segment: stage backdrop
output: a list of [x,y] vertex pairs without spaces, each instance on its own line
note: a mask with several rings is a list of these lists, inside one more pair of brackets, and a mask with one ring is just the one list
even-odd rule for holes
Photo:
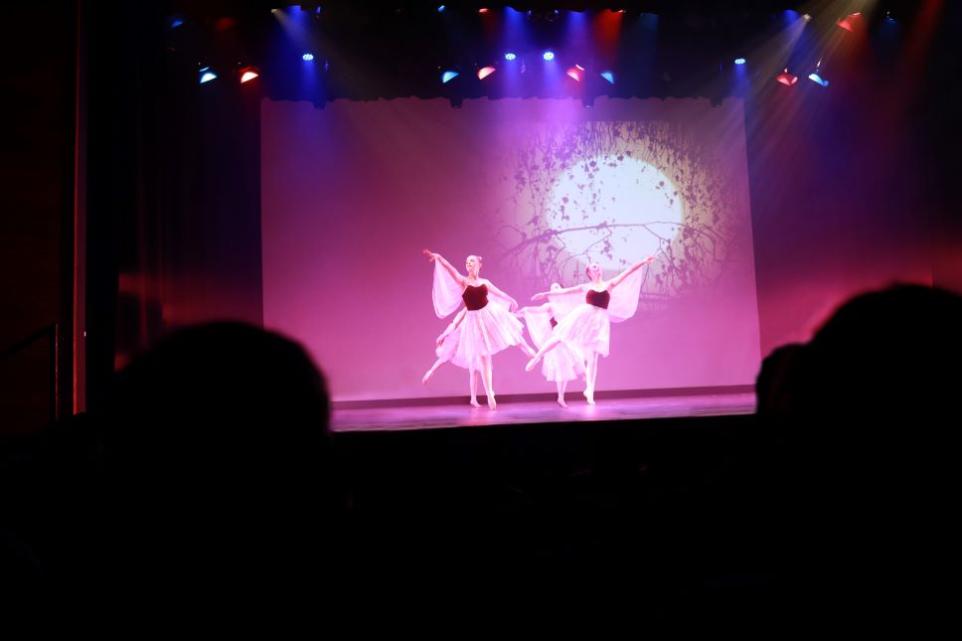
[[[743,105],[734,98],[715,106],[701,99],[598,99],[591,109],[572,99],[513,99],[465,101],[457,110],[444,100],[334,101],[321,110],[306,102],[262,102],[263,313],[265,325],[303,341],[329,377],[336,401],[466,395],[468,372],[446,364],[425,387],[419,380],[434,359],[434,340],[451,319],[436,319],[431,302],[432,265],[420,254],[423,247],[439,252],[461,270],[468,253],[483,256],[482,275],[523,303],[555,281],[567,286],[583,281],[585,263],[598,260],[609,278],[628,265],[653,253],[658,259],[646,272],[637,316],[612,328],[611,355],[601,363],[598,390],[636,390],[753,384],[760,361]],[[553,386],[536,372],[524,373],[525,356],[514,348],[495,357],[495,390],[500,394],[550,392]]]

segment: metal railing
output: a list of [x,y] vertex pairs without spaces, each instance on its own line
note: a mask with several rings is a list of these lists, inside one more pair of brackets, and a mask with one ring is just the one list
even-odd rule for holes
[[0,351],[0,364],[3,364],[39,341],[45,339],[49,341],[49,415],[51,421],[59,420],[61,403],[60,376],[59,368],[60,364],[59,354],[60,344],[60,324],[55,322],[44,326],[8,347]]

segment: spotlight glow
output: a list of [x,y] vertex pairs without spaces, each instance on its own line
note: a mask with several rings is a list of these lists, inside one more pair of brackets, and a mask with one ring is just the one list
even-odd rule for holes
[[823,87],[829,87],[829,80],[825,79],[817,72],[812,72],[808,77],[809,79]]
[[442,73],[441,80],[443,84],[446,84],[452,80],[460,75],[459,72],[452,70],[447,70]]
[[[588,155],[569,170],[559,171],[549,194],[545,217],[551,229],[563,229],[571,224],[564,220],[564,212],[583,210],[585,216],[579,220],[580,231],[571,230],[564,235],[565,250],[575,255],[594,254],[604,269],[621,269],[639,256],[651,255],[659,250],[659,238],[673,239],[683,222],[685,205],[682,196],[670,199],[664,196],[678,190],[671,179],[653,164],[629,156],[616,163],[616,156],[602,154],[595,156]],[[616,225],[621,229],[611,240],[609,251],[599,251],[599,226]],[[604,186],[604,198],[593,199],[592,184]]]
[[555,57],[554,51],[548,50],[544,51],[544,52],[542,56],[545,61],[552,61]]
[[599,75],[611,84],[615,84],[615,78],[613,72],[606,70]]
[[478,80],[483,80],[491,75],[495,73],[496,69],[492,66],[485,66],[478,70],[477,74]]
[[437,7],[437,11],[440,12],[444,12],[446,8],[446,6],[442,4]]
[[251,67],[247,67],[241,71],[240,83],[246,83],[259,77],[259,73],[255,69]]
[[739,57],[734,60],[734,64],[737,65],[745,65],[747,61],[744,57]]
[[308,52],[309,53],[304,53],[302,56],[302,60],[306,62],[311,62],[315,59],[313,54]]
[[581,82],[583,75],[583,71],[575,67],[571,67],[566,70],[566,75],[571,78],[577,82]]
[[512,52],[506,52],[504,55],[504,59],[508,61],[512,61],[516,59],[516,54]]

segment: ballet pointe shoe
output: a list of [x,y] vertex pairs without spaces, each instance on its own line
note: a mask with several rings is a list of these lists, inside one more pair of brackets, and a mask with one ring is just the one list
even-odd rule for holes
[[487,401],[489,409],[492,410],[496,409],[497,405],[494,395],[489,395],[488,397],[488,401]]
[[426,384],[431,377],[433,375],[434,371],[433,369],[429,369],[424,375],[421,380],[422,384]]
[[471,398],[469,402],[470,406],[475,408],[479,408],[481,407],[476,398]]
[[567,408],[568,407],[566,403],[563,395],[559,395],[557,398],[557,402],[559,406],[563,408]]
[[595,405],[594,395],[593,390],[589,390],[585,389],[583,393],[586,400],[589,405]]

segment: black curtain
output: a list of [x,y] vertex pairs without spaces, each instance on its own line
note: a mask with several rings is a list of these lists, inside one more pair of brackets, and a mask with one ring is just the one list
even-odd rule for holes
[[232,319],[261,322],[259,118],[260,88],[238,84],[235,70],[220,65],[218,80],[202,85],[197,81],[205,53],[192,46],[189,25],[172,29],[169,8],[163,3],[112,2],[85,3],[83,21],[88,50],[86,58],[87,134],[87,356],[86,379],[89,408],[95,409],[105,396],[114,370],[172,328],[213,319]]

